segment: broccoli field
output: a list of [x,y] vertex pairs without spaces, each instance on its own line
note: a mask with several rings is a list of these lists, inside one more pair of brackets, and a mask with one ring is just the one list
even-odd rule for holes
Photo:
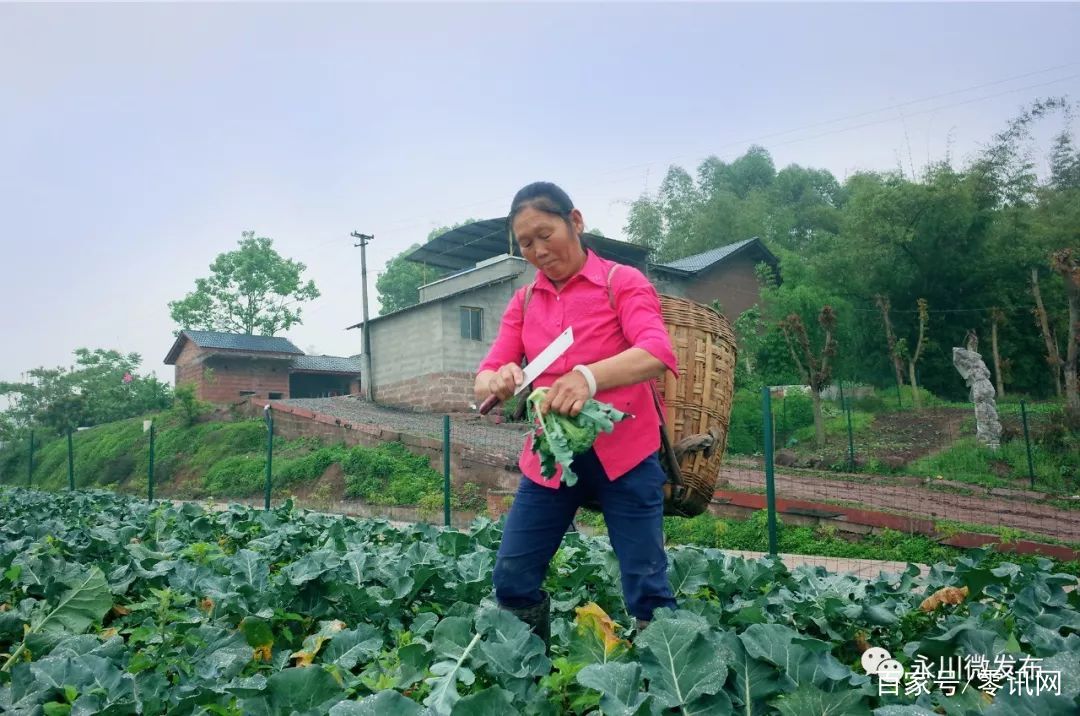
[[[789,572],[777,559],[742,560],[712,549],[674,548],[669,551],[679,611],[660,611],[645,632],[634,634],[622,605],[615,558],[603,540],[568,534],[548,576],[554,611],[550,654],[524,624],[491,603],[490,577],[499,538],[499,524],[479,519],[467,533],[420,525],[398,528],[381,521],[348,519],[296,510],[290,503],[268,512],[236,506],[212,512],[196,504],[149,503],[106,493],[50,494],[7,488],[0,495],[0,712],[18,714],[429,714],[445,716],[476,714],[741,714],[914,716],[918,714],[1067,714],[1080,712],[1080,598],[1075,577],[1050,573],[1050,564],[985,566],[976,554],[953,565],[936,565],[924,579],[915,570],[867,581],[803,567]],[[984,657],[992,665],[1034,657],[1044,673],[1060,673],[1057,689],[1036,694],[1012,693],[1004,679],[993,697],[976,683],[963,690],[883,693],[876,677],[865,674],[861,656],[871,646],[885,649],[910,672],[919,660]]]

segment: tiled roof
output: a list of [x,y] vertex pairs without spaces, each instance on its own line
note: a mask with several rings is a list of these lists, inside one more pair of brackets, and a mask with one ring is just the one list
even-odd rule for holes
[[320,355],[303,355],[293,359],[290,369],[295,372],[322,372],[345,373],[361,374],[361,360],[357,358]]
[[660,267],[672,269],[680,271],[697,272],[709,267],[719,261],[724,259],[758,239],[752,238],[662,264],[656,264]]
[[262,336],[198,330],[183,330],[177,337],[163,362],[168,365],[174,365],[187,339],[201,349],[234,351],[245,353],[262,353],[282,357],[293,355],[303,355],[303,351],[284,337]]
[[182,332],[200,348],[205,348],[262,352],[303,354],[302,350],[284,337],[248,335],[208,331],[186,330]]

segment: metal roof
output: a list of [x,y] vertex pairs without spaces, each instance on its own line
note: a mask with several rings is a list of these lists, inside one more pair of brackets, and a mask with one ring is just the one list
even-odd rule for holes
[[291,372],[313,372],[361,374],[361,360],[357,358],[320,355],[303,355],[293,359],[290,368]]
[[185,339],[191,340],[199,348],[221,350],[288,355],[295,354],[303,355],[303,351],[285,337],[264,336],[195,330],[183,330],[177,338],[165,359],[165,364],[173,364],[178,356]]
[[[392,312],[368,318],[368,323],[373,323],[412,310],[437,304],[465,293],[512,281],[518,278],[518,274],[501,276],[481,283],[465,287],[447,294],[401,308]],[[363,328],[364,322],[360,322],[347,326],[345,330]]]
[[[457,271],[473,267],[478,262],[496,256],[509,254],[522,257],[517,242],[510,237],[505,217],[474,222],[442,234],[404,256],[408,260]],[[592,234],[586,233],[582,235],[596,253],[603,258],[634,266],[644,271],[648,250],[644,247]]]
[[669,262],[654,265],[653,268],[666,269],[680,272],[695,273],[704,270],[746,248],[756,245],[766,256],[766,260],[771,263],[778,261],[756,237]]

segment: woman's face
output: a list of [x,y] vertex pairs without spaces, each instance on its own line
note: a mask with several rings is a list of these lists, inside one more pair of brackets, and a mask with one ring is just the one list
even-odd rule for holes
[[586,257],[578,237],[583,230],[583,219],[580,211],[574,208],[569,217],[569,225],[559,216],[527,207],[515,216],[512,226],[523,257],[555,283],[565,282],[583,267]]

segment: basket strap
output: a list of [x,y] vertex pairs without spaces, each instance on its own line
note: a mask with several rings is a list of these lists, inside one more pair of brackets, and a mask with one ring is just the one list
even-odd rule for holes
[[614,310],[616,309],[612,285],[612,278],[619,265],[618,263],[613,263],[608,272],[606,280],[606,285],[609,302],[610,307]]
[[522,308],[522,318],[524,321],[524,316],[528,305],[531,299],[533,291],[535,285],[535,281],[527,285],[525,292]]

